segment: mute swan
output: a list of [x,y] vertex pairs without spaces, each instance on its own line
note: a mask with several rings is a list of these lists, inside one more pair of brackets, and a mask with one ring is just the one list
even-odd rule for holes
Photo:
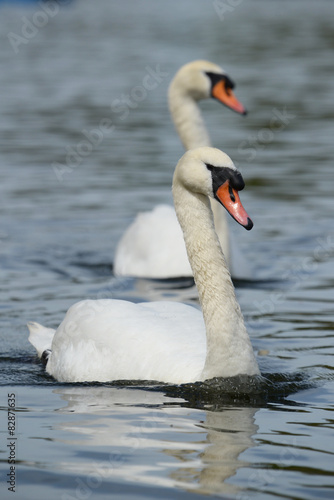
[[60,382],[68,382],[130,380],[150,380],[177,384],[201,381],[215,377],[227,377],[242,374],[260,374],[226,263],[215,231],[208,197],[217,199],[227,210],[237,222],[249,230],[253,224],[241,204],[238,191],[244,188],[244,180],[230,158],[218,149],[203,147],[186,152],[177,165],[173,180],[173,193],[176,212],[183,231],[188,254],[198,291],[203,314],[192,306],[174,302],[156,302],[135,304],[127,301],[109,299],[80,301],[71,307],[50,342],[50,330],[36,323],[28,324],[30,332],[29,340],[36,349],[39,356],[47,360],[46,371]]
[[[167,205],[158,205],[152,211],[140,213],[124,233],[115,250],[114,263],[114,272],[116,276],[129,276],[151,278],[167,278],[193,276],[187,256],[182,233],[175,214],[174,207]],[[246,114],[246,110],[241,103],[237,100],[232,91],[234,84],[226,74],[222,68],[208,61],[199,60],[187,64],[180,68],[171,82],[168,94],[170,112],[177,131],[186,150],[203,146],[210,146],[210,140],[203,121],[197,102],[202,99],[213,97],[233,110],[241,114]],[[240,263],[242,257],[237,247],[230,252],[230,240],[225,212],[214,200],[212,204],[216,230],[233,277],[245,278],[250,277],[247,264]],[[236,262],[234,266],[231,257],[232,252]]]

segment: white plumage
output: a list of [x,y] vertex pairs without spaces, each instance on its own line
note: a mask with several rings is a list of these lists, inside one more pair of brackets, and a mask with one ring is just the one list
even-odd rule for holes
[[[73,305],[68,311],[55,336],[52,345],[52,354],[47,364],[47,371],[60,382],[129,380],[150,380],[165,381],[167,372],[171,371],[171,382],[181,383],[185,372],[193,380],[199,380],[201,373],[200,367],[204,366],[206,345],[204,321],[200,311],[191,306],[179,303],[167,302],[156,302],[135,304],[127,301],[102,299],[97,301],[85,300]],[[33,342],[33,333],[29,341]]]
[[[193,276],[188,260],[181,230],[176,218],[173,207],[165,205],[159,205],[151,211],[140,213],[127,229],[116,247],[114,259],[114,272],[116,276],[128,276],[152,278],[168,278]],[[232,83],[222,68],[208,61],[199,60],[187,64],[180,69],[171,82],[168,94],[170,112],[178,134],[186,150],[203,146],[210,146],[210,141],[198,106],[197,101],[211,97],[215,98],[238,113],[245,114],[245,109],[237,100],[233,94],[231,88]],[[212,206],[216,229],[223,251],[233,277],[240,278],[250,278],[251,274],[239,249],[229,234],[225,211],[216,201],[212,200]]]
[[[235,219],[249,230],[252,225],[240,202],[237,191],[243,188],[232,185],[241,179],[230,158],[219,150],[205,147],[189,151],[180,159],[174,174],[173,191],[176,212],[182,228],[203,312],[191,306],[173,302],[157,302],[136,304],[118,300],[86,300],[73,305],[54,334],[44,327],[35,323],[29,323],[30,339],[40,357],[44,349],[52,349],[45,370],[61,382],[132,380],[151,380],[178,384],[218,377],[226,377],[241,374],[253,375],[259,372],[234,289],[215,231],[208,197],[218,196]],[[215,170],[215,182],[213,182],[212,166]],[[233,181],[233,176],[239,176],[237,181]]]
[[161,278],[182,277],[192,276],[192,272],[185,248],[183,235],[177,219],[174,207],[169,205],[163,204],[154,207],[153,210],[139,213],[134,221],[124,234],[117,249],[115,258],[114,271],[116,275],[127,275],[139,277]]

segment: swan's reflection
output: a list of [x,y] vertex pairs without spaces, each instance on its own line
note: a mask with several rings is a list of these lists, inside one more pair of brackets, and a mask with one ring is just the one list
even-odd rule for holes
[[167,397],[158,392],[122,387],[72,387],[70,388],[59,388],[54,391],[68,404],[57,411],[64,413],[64,420],[60,425],[61,430],[65,432],[65,442],[75,448],[79,458],[76,462],[62,464],[66,469],[79,474],[100,474],[101,480],[114,478],[161,486],[174,486],[209,493],[219,492],[226,494],[236,493],[237,488],[225,481],[236,473],[239,468],[248,464],[239,459],[240,454],[254,445],[252,436],[256,433],[257,427],[254,423],[255,408],[231,407],[218,411],[196,410],[180,405],[185,401]]

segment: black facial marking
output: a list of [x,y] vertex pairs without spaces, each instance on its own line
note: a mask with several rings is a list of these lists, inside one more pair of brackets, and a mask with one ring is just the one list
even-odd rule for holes
[[234,197],[232,190],[233,189],[240,191],[245,187],[245,184],[241,173],[235,170],[228,167],[216,167],[206,163],[206,166],[211,173],[212,179],[212,184],[214,196],[216,197],[216,193],[220,186],[229,180],[229,190],[232,201]]
[[226,75],[210,72],[206,72],[206,75],[210,78],[212,86],[212,88],[220,81],[224,81],[225,89],[231,89],[235,88],[235,83]]

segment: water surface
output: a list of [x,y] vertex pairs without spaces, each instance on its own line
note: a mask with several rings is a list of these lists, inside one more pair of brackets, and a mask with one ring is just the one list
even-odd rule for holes
[[[1,375],[2,437],[1,444],[2,498],[12,498],[5,478],[9,471],[7,442],[16,437],[16,498],[122,498],[127,499],[168,498],[306,499],[333,498],[333,399],[334,310],[333,145],[334,128],[332,63],[334,43],[333,4],[325,1],[283,2],[274,1],[224,2],[231,7],[222,13],[218,2],[185,1],[173,4],[148,0],[123,2],[84,0],[64,3],[27,41],[14,46],[10,33],[22,36],[26,20],[43,24],[39,4],[1,3],[0,85],[3,93],[0,106],[1,314]],[[229,153],[243,173],[246,183],[241,200],[256,224],[250,233],[232,224],[231,229],[248,261],[253,280],[236,282],[237,293],[265,381],[215,381],[211,384],[177,387],[119,384],[58,384],[45,374],[27,340],[26,322],[34,320],[51,327],[57,327],[69,305],[83,298],[121,298],[135,301],[169,299],[197,303],[197,295],[191,280],[152,281],[113,277],[113,254],[119,237],[139,210],[147,210],[159,202],[171,202],[171,177],[182,148],[170,120],[166,100],[168,83],[181,64],[201,57],[222,65],[237,84],[236,93],[250,113],[243,118],[212,102],[201,103],[213,144]],[[140,87],[149,71],[159,72],[158,84],[120,114],[110,105]],[[15,399],[15,437],[8,434],[8,393]],[[104,133],[89,152],[82,142],[97,129]]]

